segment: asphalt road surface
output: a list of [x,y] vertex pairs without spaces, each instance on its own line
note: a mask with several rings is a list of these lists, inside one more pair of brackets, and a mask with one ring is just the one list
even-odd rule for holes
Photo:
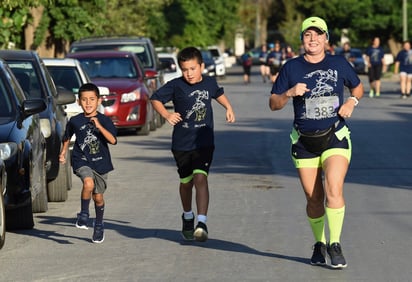
[[[216,152],[209,179],[211,198],[208,220],[209,240],[204,243],[183,241],[180,234],[181,222],[181,208],[178,193],[178,178],[170,150],[171,127],[167,124],[148,136],[120,135],[118,145],[111,147],[115,170],[109,177],[109,188],[105,195],[106,203],[105,219],[106,237],[102,244],[91,244],[92,227],[87,230],[76,229],[74,223],[80,204],[80,180],[73,175],[73,187],[66,202],[49,204],[49,212],[35,214],[35,229],[26,231],[7,232],[5,246],[0,252],[1,264],[0,281],[379,281],[412,281],[412,134],[412,99],[399,99],[397,78],[384,79],[382,96],[374,99],[365,96],[348,122],[352,131],[353,158],[344,189],[346,200],[346,214],[341,243],[349,266],[343,270],[310,266],[309,261],[312,251],[313,238],[305,214],[305,199],[289,156],[289,132],[291,127],[292,111],[291,102],[281,111],[271,112],[267,106],[271,85],[262,83],[257,73],[257,67],[253,67],[252,83],[244,86],[240,67],[232,67],[225,79],[219,80],[234,107],[237,117],[236,124],[225,124],[223,109],[215,102]],[[366,77],[362,77],[367,92],[369,88]],[[90,212],[94,216],[93,205]]]

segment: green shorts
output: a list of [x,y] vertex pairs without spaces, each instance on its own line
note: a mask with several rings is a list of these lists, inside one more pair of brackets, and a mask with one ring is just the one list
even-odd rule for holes
[[323,162],[329,157],[333,155],[340,155],[346,158],[350,162],[351,158],[352,146],[350,136],[350,131],[346,125],[336,131],[331,139],[327,148],[323,151],[319,153],[313,153],[307,150],[299,140],[299,134],[296,129],[293,128],[290,135],[291,141],[291,153],[292,159],[296,168],[315,168],[322,167]]

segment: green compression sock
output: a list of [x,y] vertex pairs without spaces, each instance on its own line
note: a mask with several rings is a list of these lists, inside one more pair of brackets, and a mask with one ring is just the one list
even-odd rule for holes
[[345,210],[345,206],[341,207],[343,208],[334,209],[326,207],[325,210],[328,222],[330,235],[330,243],[336,243],[334,242],[340,243],[340,238],[344,220]]
[[322,242],[326,244],[325,234],[324,230],[325,222],[324,218],[325,219],[324,215],[318,218],[312,218],[308,217],[308,220],[310,224],[314,237],[316,242]]

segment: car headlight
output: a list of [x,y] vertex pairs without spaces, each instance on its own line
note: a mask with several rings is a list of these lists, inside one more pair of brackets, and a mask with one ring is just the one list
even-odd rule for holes
[[121,95],[121,103],[126,103],[136,101],[141,99],[141,89],[139,88],[129,93],[125,93]]
[[206,68],[210,71],[211,71],[215,69],[215,65],[211,65]]
[[45,138],[47,138],[51,136],[51,127],[49,119],[40,119],[40,128],[42,133]]
[[16,143],[10,142],[8,143],[0,143],[0,158],[4,161],[8,159],[15,154],[16,154],[18,148]]

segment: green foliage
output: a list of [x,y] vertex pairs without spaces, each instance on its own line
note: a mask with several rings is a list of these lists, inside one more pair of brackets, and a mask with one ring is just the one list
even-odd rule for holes
[[194,46],[204,47],[209,45],[216,44],[225,37],[225,35],[231,34],[231,40],[233,40],[237,19],[238,0],[225,0],[227,1],[215,0],[204,1],[202,0],[174,0],[171,4],[164,9],[164,14],[167,21],[167,25],[170,27],[165,37],[160,43],[165,46],[174,46],[181,48],[189,45]]
[[5,48],[10,48],[9,44],[13,43],[17,46],[21,41],[23,28],[27,21],[29,12],[27,8],[12,9],[12,10],[5,8],[0,8],[0,18],[2,19],[0,22],[0,48],[4,49]]
[[[267,32],[269,37],[273,38],[273,34],[281,34],[285,41],[297,48],[300,43],[299,36],[301,23],[304,18],[315,15],[325,18],[329,26],[332,43],[339,43],[342,29],[346,29],[353,46],[363,47],[369,44],[369,39],[377,34],[384,42],[390,39],[402,41],[402,0],[319,0],[315,1],[291,0],[146,0],[3,0],[0,9],[0,47],[6,48],[11,41],[21,48],[24,46],[24,28],[32,21],[30,8],[42,5],[44,9],[42,18],[35,32],[33,48],[40,46],[45,41],[47,46],[57,45],[64,49],[71,41],[90,36],[111,35],[148,36],[159,46],[172,46],[181,48],[190,45],[199,47],[225,42],[228,47],[233,46],[235,33],[239,28],[243,31],[246,41],[252,43],[256,36],[256,17],[258,13],[261,19],[268,20]],[[412,17],[408,17],[408,25],[412,27]],[[408,37],[412,36],[412,30],[408,30]]]

